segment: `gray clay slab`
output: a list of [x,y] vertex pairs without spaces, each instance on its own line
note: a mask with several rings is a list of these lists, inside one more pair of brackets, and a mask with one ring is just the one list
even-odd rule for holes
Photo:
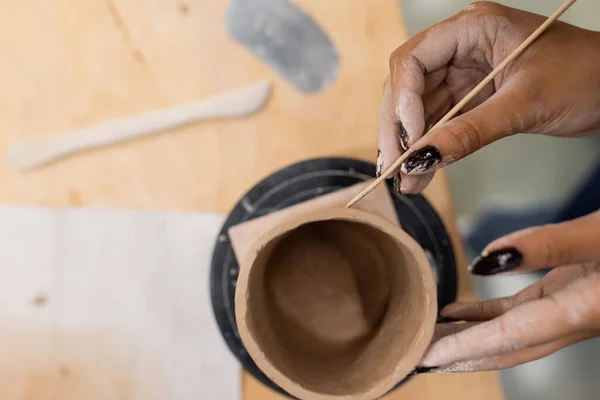
[[269,65],[298,89],[307,93],[319,92],[327,88],[336,78],[339,68],[339,58],[335,47],[324,31],[301,9],[285,0],[232,0],[226,16],[227,28],[232,36],[265,63]]

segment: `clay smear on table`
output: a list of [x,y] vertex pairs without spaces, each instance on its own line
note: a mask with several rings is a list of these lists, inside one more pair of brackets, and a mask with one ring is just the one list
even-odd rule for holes
[[418,363],[431,339],[436,315],[436,288],[429,263],[420,246],[398,227],[378,217],[357,210],[329,209],[305,213],[277,225],[257,241],[242,265],[236,291],[236,315],[241,338],[255,362],[274,382],[293,395],[303,399],[373,399],[382,396],[407,375]]

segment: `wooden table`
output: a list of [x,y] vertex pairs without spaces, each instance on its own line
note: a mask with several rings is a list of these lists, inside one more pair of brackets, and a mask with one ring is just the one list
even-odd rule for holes
[[[341,155],[374,161],[376,153],[376,115],[390,52],[407,38],[396,0],[350,2],[343,0],[298,0],[299,4],[325,28],[341,55],[341,72],[334,84],[324,93],[304,96],[229,37],[224,26],[225,0],[176,0],[163,2],[148,0],[24,0],[4,3],[0,8],[0,124],[1,130],[0,201],[4,203],[55,206],[90,206],[211,211],[227,212],[243,192],[262,177],[290,163],[311,157]],[[271,77],[275,88],[270,102],[262,112],[248,119],[197,124],[155,137],[88,153],[26,174],[14,172],[6,162],[5,152],[11,144],[84,126],[110,118],[186,102],[240,86],[263,77]],[[419,376],[388,399],[499,399],[503,396],[495,373]],[[445,178],[439,173],[426,192],[451,232],[458,255],[461,299],[475,297],[465,267]],[[267,400],[280,398],[244,373],[243,392],[244,400]]]

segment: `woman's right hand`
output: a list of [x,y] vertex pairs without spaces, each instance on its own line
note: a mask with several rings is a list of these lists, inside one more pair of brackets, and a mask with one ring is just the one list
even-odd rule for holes
[[463,109],[460,115],[426,134],[427,128],[433,125],[515,49],[537,28],[545,21],[545,17],[489,2],[476,2],[455,16],[420,33],[394,51],[390,58],[390,77],[386,80],[379,118],[378,142],[379,146],[378,171],[386,170],[405,150],[411,153],[402,165],[395,182],[402,193],[422,192],[432,178],[434,171],[466,156],[486,145],[501,138],[521,132],[560,136],[580,136],[589,134],[600,127],[600,34],[557,21],[471,101]]

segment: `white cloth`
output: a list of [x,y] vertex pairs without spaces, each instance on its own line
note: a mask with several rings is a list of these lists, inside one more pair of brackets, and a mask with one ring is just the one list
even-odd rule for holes
[[240,369],[220,335],[211,308],[208,277],[211,252],[224,216],[214,214],[78,209],[46,209],[1,206],[0,211],[0,400],[28,398],[70,400],[122,399],[135,400],[235,400],[240,398]]

